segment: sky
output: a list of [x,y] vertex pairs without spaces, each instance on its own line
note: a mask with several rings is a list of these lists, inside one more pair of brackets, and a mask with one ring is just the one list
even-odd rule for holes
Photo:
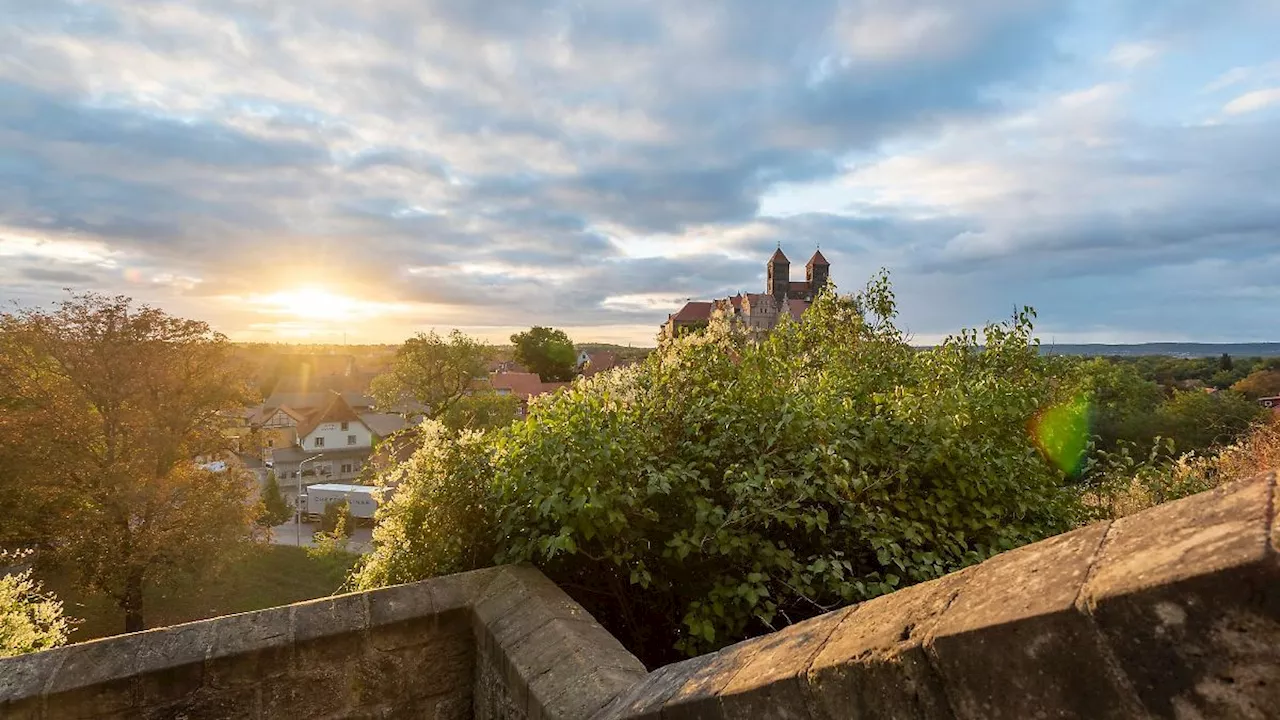
[[781,245],[800,280],[805,260],[819,246],[841,291],[858,290],[880,267],[889,270],[900,305],[899,323],[922,343],[1034,306],[1045,342],[1256,341],[1280,338],[1280,0],[805,0],[787,3],[759,0],[367,0],[0,0],[0,299],[6,307],[47,305],[73,289],[125,295],[210,324],[236,340],[281,342],[397,342],[419,330],[458,328],[493,341],[534,324],[561,327],[576,340],[651,344],[660,323],[687,300],[763,291],[766,259]]

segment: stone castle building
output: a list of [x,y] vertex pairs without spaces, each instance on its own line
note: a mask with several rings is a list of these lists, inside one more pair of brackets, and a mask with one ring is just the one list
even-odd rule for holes
[[805,265],[806,272],[804,281],[792,281],[790,277],[790,262],[779,246],[767,263],[765,293],[739,293],[731,297],[709,301],[690,301],[676,313],[669,316],[664,326],[670,334],[675,335],[681,331],[705,326],[712,316],[718,313],[724,314],[753,333],[764,334],[773,329],[784,316],[799,321],[817,294],[830,279],[830,264],[818,249]]

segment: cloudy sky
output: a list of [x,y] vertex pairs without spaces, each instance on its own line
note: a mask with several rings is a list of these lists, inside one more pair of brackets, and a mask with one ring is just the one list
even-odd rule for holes
[[599,0],[186,0],[0,0],[0,300],[32,305],[56,300],[66,287],[123,293],[211,323],[238,340],[396,341],[418,329],[458,327],[494,339],[531,324],[563,326],[577,339],[648,343],[662,320],[685,300],[763,289],[764,261],[780,242],[797,275],[818,244],[843,290],[857,288],[880,266],[891,270],[906,326],[921,341],[1008,315],[1016,304],[1037,307],[1042,338],[1059,341],[1280,341],[1280,0],[1098,0],[1070,3],[1029,0]]

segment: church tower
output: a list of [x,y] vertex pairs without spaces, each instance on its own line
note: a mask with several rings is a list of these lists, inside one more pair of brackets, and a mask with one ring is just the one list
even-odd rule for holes
[[790,285],[790,264],[788,259],[779,247],[770,259],[767,268],[767,282],[766,293],[774,296],[779,302],[787,296]]
[[806,279],[809,293],[814,296],[829,282],[829,270],[830,266],[828,262],[818,249],[806,265]]

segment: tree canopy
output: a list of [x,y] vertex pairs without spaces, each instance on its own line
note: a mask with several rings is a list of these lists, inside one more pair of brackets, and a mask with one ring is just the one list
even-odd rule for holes
[[200,322],[176,318],[127,298],[87,294],[71,296],[51,312],[31,309],[0,315],[0,386],[5,390],[0,420],[0,453],[14,463],[4,475],[20,482],[8,489],[16,507],[39,508],[1,531],[10,540],[46,539],[53,558],[74,568],[84,586],[112,597],[124,612],[126,632],[144,628],[143,587],[206,569],[227,555],[227,546],[249,537],[256,512],[251,478],[242,472],[202,470],[193,460],[222,449],[219,412],[239,405],[246,396],[227,340]]
[[414,410],[433,418],[442,416],[472,389],[475,379],[486,376],[486,364],[493,354],[491,347],[454,329],[447,337],[442,337],[435,332],[420,333],[406,341],[398,350],[390,371],[374,379],[371,391],[379,407],[392,411],[410,401],[418,405]]
[[492,433],[457,433],[435,425],[412,460],[387,477],[399,485],[380,511],[374,550],[357,579],[365,587],[498,562],[527,561],[537,564],[650,664],[674,659],[673,651],[696,653],[944,573],[1072,526],[1081,511],[1063,472],[1046,460],[1027,428],[1039,413],[1067,399],[1032,340],[1030,313],[1021,313],[1009,323],[961,333],[937,348],[917,352],[894,325],[895,304],[885,278],[855,297],[820,296],[801,323],[785,322],[763,341],[753,342],[719,319],[705,333],[667,341],[641,365],[579,381],[570,389],[531,402],[528,419]]
[[572,380],[575,374],[576,354],[573,343],[566,333],[561,330],[536,326],[527,331],[511,335],[511,342],[515,345],[514,357],[517,362],[539,375],[543,382],[560,382]]

